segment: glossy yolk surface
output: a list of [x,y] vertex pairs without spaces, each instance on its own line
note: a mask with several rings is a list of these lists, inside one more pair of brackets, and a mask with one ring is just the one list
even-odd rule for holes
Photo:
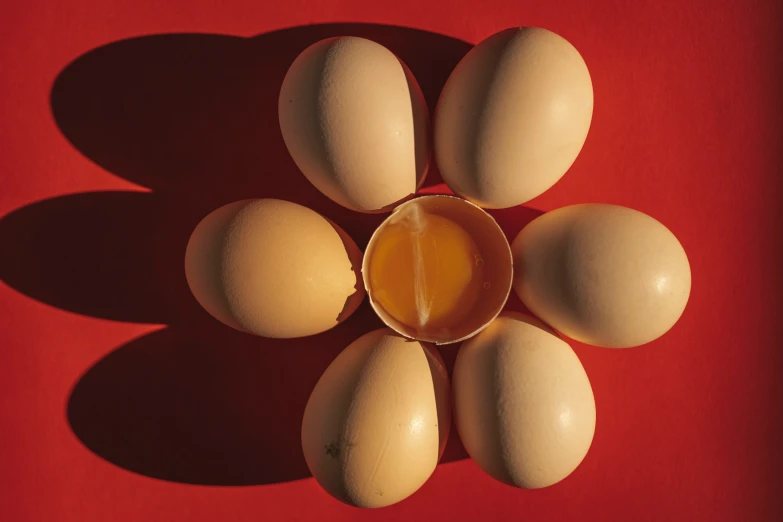
[[453,221],[442,216],[426,213],[414,204],[404,215],[394,216],[379,233],[370,260],[370,282],[373,298],[380,305],[395,319],[419,332],[432,332],[448,330],[461,322],[474,306],[483,286],[482,274],[484,261],[474,240],[463,228]]

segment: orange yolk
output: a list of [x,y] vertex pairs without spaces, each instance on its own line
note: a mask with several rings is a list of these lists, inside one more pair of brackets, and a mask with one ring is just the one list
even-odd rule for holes
[[369,265],[370,277],[373,299],[385,309],[393,318],[418,332],[446,331],[460,323],[468,315],[475,304],[484,285],[482,276],[484,262],[475,241],[463,228],[453,221],[442,216],[426,213],[414,204],[408,212],[391,220],[379,232]]

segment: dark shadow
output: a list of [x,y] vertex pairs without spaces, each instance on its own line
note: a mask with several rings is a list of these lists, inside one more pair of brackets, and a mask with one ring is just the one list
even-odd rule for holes
[[209,206],[160,194],[128,191],[84,193],[53,198],[29,205],[13,212],[0,220],[0,239],[3,245],[14,245],[4,252],[0,265],[3,280],[12,287],[36,299],[69,311],[112,320],[173,325],[199,323],[206,317],[190,294],[184,276],[184,249],[195,224],[210,210]]
[[[282,141],[277,120],[278,89],[289,64],[302,49],[324,37],[346,34],[365,36],[382,43],[401,57],[415,74],[432,109],[451,69],[470,48],[470,44],[440,35],[406,28],[359,24],[336,24],[285,29],[251,38],[193,34],[149,36],[115,42],[86,53],[67,66],[57,78],[51,94],[52,112],[63,134],[88,157],[114,174],[153,189],[153,193],[84,194],[53,199],[23,208],[2,219],[0,241],[15,248],[0,261],[0,275],[7,284],[32,297],[67,310],[113,320],[170,324],[189,300],[180,258],[190,232],[202,217],[222,204],[251,197],[275,197],[306,205],[334,220],[362,247],[384,215],[360,215],[339,206],[318,192],[296,168]],[[432,168],[427,184],[440,183],[437,167]]]
[[81,378],[72,393],[68,405],[68,419],[75,434],[93,452],[116,465],[147,476],[185,483],[217,485],[249,485],[273,483],[304,478],[310,475],[302,454],[300,430],[302,417],[310,392],[331,361],[343,348],[367,331],[382,326],[368,306],[362,306],[350,320],[323,334],[294,341],[265,339],[237,332],[212,320],[205,329],[168,328],[129,342],[102,359]]
[[[544,213],[543,211],[533,208],[521,206],[504,209],[494,209],[488,211],[494,218],[498,224],[503,230],[510,244],[513,242],[521,230],[529,223]],[[511,311],[518,312],[530,315],[534,315],[526,308],[517,295],[513,288],[504,307],[504,311]]]
[[[323,38],[340,35],[354,35],[370,38],[389,48],[407,64],[419,82],[431,111],[451,70],[471,46],[465,42],[437,34],[406,28],[364,24],[332,24],[291,28],[248,38],[220,35],[188,34],[149,36],[115,42],[92,51],[76,59],[57,77],[51,93],[52,112],[61,131],[79,150],[108,171],[156,191],[186,193],[215,192],[221,199],[234,200],[259,195],[295,199],[320,211],[334,211],[336,206],[323,200],[297,170],[284,145],[278,124],[277,103],[280,86],[289,65],[304,48]],[[427,183],[439,183],[437,172]]]
[[537,209],[524,206],[517,206],[512,208],[488,210],[488,213],[493,217],[504,232],[510,244],[513,242],[521,230],[529,223],[544,213],[543,211]]
[[[471,46],[466,42],[414,29],[364,24],[336,24],[292,28],[249,38],[220,35],[188,34],[147,36],[116,42],[86,53],[67,66],[56,79],[51,94],[52,113],[61,131],[81,153],[112,173],[146,187],[153,192],[99,192],[64,196],[38,202],[14,211],[0,220],[0,277],[6,284],[33,298],[65,310],[112,320],[169,325],[165,329],[125,344],[97,363],[78,381],[68,402],[68,418],[75,434],[90,450],[120,467],[153,477],[185,483],[235,485],[275,483],[309,476],[301,452],[299,431],[304,405],[316,381],[340,349],[381,324],[365,301],[355,315],[333,330],[311,338],[275,341],[236,332],[210,318],[191,297],[184,278],[184,250],[189,234],[203,216],[227,202],[254,197],[284,198],[310,207],[339,224],[362,248],[385,215],[354,214],[325,198],[299,173],[284,146],[277,122],[277,92],[289,63],[307,46],[328,36],[355,35],[371,38],[395,52],[413,71],[432,110],[448,74]],[[466,457],[454,430],[444,457],[445,462]],[[441,183],[435,167],[425,185]]]

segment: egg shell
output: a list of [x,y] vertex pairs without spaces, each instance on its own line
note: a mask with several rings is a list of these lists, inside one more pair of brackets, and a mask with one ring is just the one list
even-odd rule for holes
[[197,301],[213,316],[228,326],[261,336],[276,338],[302,337],[325,331],[343,321],[355,311],[365,294],[360,272],[362,253],[350,237],[335,224],[312,210],[294,203],[272,199],[256,199],[235,202],[219,208],[208,215],[197,225],[188,242],[185,257],[185,270],[188,284]]
[[690,294],[691,274],[687,255],[678,240],[664,225],[642,212],[619,206],[603,204],[582,204],[565,207],[545,214],[528,224],[519,234],[512,244],[515,268],[514,289],[528,309],[557,330],[569,337],[588,344],[605,347],[632,347],[647,343],[664,334],[677,322],[684,310]]
[[[396,207],[391,215],[375,230],[368,243],[362,265],[362,270],[366,293],[369,297],[371,306],[384,324],[403,336],[440,345],[459,342],[476,334],[488,325],[501,312],[511,291],[513,280],[513,258],[507,238],[493,217],[473,203],[457,197],[445,195],[429,195],[415,198]],[[394,222],[397,215],[413,205],[419,206],[425,212],[431,212],[453,220],[466,230],[478,245],[483,254],[485,271],[490,288],[479,300],[470,316],[458,327],[446,333],[432,332],[428,334],[416,333],[414,329],[396,320],[373,297],[373,289],[370,283],[370,263],[375,245],[387,224]]]
[[332,200],[354,211],[372,212],[385,210],[414,193],[423,182],[429,167],[431,153],[429,112],[422,92],[411,72],[393,53],[378,43],[358,37],[338,37],[320,41],[307,48],[294,60],[283,81],[279,98],[279,121],[285,143],[294,161],[311,183]]
[[487,329],[462,344],[455,363],[453,377],[455,420],[460,437],[468,453],[484,471],[499,481],[522,488],[542,488],[558,482],[570,474],[585,458],[594,436],[596,416],[594,397],[587,375],[574,351],[548,327],[533,317],[505,311]]
[[529,201],[554,185],[570,167],[582,148],[590,126],[593,108],[593,89],[587,66],[578,51],[562,37],[545,29],[528,27],[503,30],[479,43],[458,64],[445,84],[437,105],[433,122],[436,159],[444,181],[457,194],[485,208],[507,208]]
[[406,339],[386,328],[367,333],[351,344],[331,363],[314,388],[305,409],[302,426],[302,446],[307,465],[318,483],[335,498],[358,507],[381,507],[396,503],[414,493],[432,474],[443,451],[448,437],[451,415],[448,377],[443,361],[433,346]]

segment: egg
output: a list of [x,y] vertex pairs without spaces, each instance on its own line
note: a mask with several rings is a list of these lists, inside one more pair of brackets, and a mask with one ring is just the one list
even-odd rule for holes
[[450,393],[448,378],[442,359],[432,345],[406,339],[385,328],[367,333],[351,344],[331,363],[314,388],[305,409],[302,425],[302,447],[307,464],[314,478],[329,494],[350,505],[372,508],[394,504],[414,493],[432,474],[443,451],[448,436],[451,412],[449,399]]
[[495,220],[479,207],[463,199],[445,195],[430,195],[415,198],[396,207],[393,212],[374,232],[367,246],[362,269],[365,286],[372,307],[385,324],[402,335],[424,341],[442,344],[458,342],[473,335],[485,327],[500,313],[511,291],[513,264],[508,240]]
[[468,453],[481,469],[499,481],[522,488],[542,488],[558,482],[566,477],[582,462],[590,447],[595,431],[596,413],[593,392],[585,371],[573,350],[548,327],[532,317],[516,313],[504,312],[484,331],[464,342],[458,353],[453,374],[455,420],[460,437]]
[[446,82],[437,104],[433,123],[436,160],[444,181],[457,194],[485,208],[507,208],[529,201],[554,185],[571,166],[584,144],[592,118],[593,94],[591,79],[586,65],[579,52],[564,38],[546,29],[527,27],[504,30],[479,43],[460,61]]
[[285,144],[296,164],[313,185],[335,202],[355,211],[370,212],[385,210],[414,193],[424,180],[430,163],[429,113],[421,90],[407,66],[390,51],[378,43],[358,37],[342,37],[323,40],[308,47],[292,63],[282,83],[278,105],[280,126]]
[[197,301],[214,317],[229,326],[253,334],[275,338],[288,338],[312,335],[330,329],[351,315],[363,300],[364,290],[360,272],[362,253],[350,237],[335,224],[312,210],[294,203],[272,199],[258,199],[234,202],[219,208],[208,215],[197,225],[188,242],[185,255],[185,271],[188,284]]
[[514,289],[529,310],[566,336],[588,344],[605,347],[632,347],[647,343],[666,333],[680,318],[688,301],[691,285],[691,274],[688,259],[680,242],[664,225],[642,212],[619,206],[603,204],[581,204],[566,207],[547,213],[528,224],[511,244],[514,257]]

